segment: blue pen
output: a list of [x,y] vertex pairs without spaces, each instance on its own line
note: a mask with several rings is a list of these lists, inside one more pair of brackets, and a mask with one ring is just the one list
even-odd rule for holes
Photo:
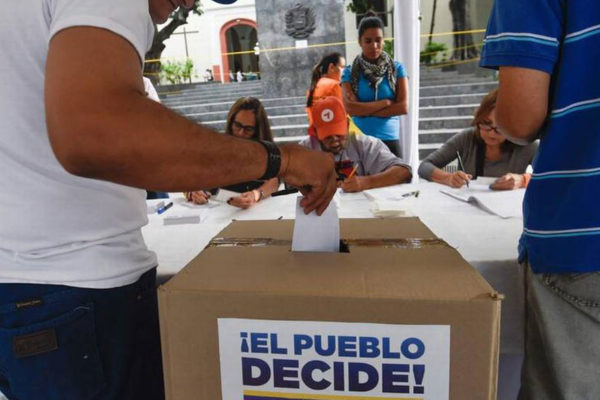
[[158,208],[157,210],[157,214],[161,214],[168,210],[169,208],[173,206],[173,202],[169,202],[169,203],[163,206]]

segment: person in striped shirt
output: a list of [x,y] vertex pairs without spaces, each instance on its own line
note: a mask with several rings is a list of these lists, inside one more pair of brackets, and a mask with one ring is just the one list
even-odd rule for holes
[[600,360],[600,210],[596,202],[600,194],[600,75],[597,71],[597,63],[600,58],[600,2],[583,0],[495,0],[482,50],[481,67],[499,68],[499,88],[496,117],[500,130],[508,139],[520,144],[540,138],[540,146],[533,164],[533,173],[524,199],[524,230],[520,241],[519,255],[526,272],[527,309],[525,358],[519,399],[600,399],[600,381],[597,376]]

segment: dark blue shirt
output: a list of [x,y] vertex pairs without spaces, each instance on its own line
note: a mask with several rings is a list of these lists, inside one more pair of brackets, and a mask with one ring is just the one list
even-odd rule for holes
[[527,257],[534,272],[562,273],[600,271],[600,132],[600,73],[597,68],[600,57],[600,0],[496,0],[489,23],[482,53],[481,67],[515,66],[543,71],[552,75],[547,120],[540,133],[540,146],[533,164],[534,171],[524,199],[524,230],[519,247],[521,261]]

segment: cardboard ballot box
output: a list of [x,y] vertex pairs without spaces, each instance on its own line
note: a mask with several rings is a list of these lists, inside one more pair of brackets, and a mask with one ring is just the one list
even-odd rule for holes
[[159,289],[159,299],[164,373],[168,399],[236,400],[311,399],[368,399],[487,400],[496,398],[500,313],[500,297],[480,275],[453,249],[437,237],[416,218],[395,219],[341,220],[342,251],[338,253],[294,253],[290,251],[293,221],[256,221],[234,222],[224,230],[183,270]]

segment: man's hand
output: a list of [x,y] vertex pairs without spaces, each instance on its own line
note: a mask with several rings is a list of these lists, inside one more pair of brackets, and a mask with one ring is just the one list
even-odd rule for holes
[[349,193],[353,193],[360,192],[364,190],[364,177],[356,176],[357,175],[354,176],[346,179],[342,182],[340,187],[341,187],[343,191]]
[[448,176],[447,181],[447,185],[452,187],[455,188],[459,188],[463,186],[472,179],[472,176],[462,171],[458,171]]
[[525,180],[523,175],[519,174],[509,173],[495,180],[496,181],[489,186],[493,190],[512,190],[516,189],[523,188]]
[[287,183],[292,186],[297,187],[304,196],[300,203],[307,215],[315,209],[319,216],[324,212],[334,195],[337,187],[336,182],[337,174],[336,174],[333,155],[328,153],[315,151],[296,145],[285,145],[280,147],[282,156],[282,164],[279,176]]
[[227,204],[244,209],[247,209],[253,205],[257,203],[260,196],[260,194],[257,195],[257,190],[252,190],[254,191],[245,192],[238,196],[230,198]]
[[211,196],[211,194],[207,192],[203,191],[193,191],[195,192],[190,192],[186,193],[186,199],[189,201],[199,205],[206,204]]

